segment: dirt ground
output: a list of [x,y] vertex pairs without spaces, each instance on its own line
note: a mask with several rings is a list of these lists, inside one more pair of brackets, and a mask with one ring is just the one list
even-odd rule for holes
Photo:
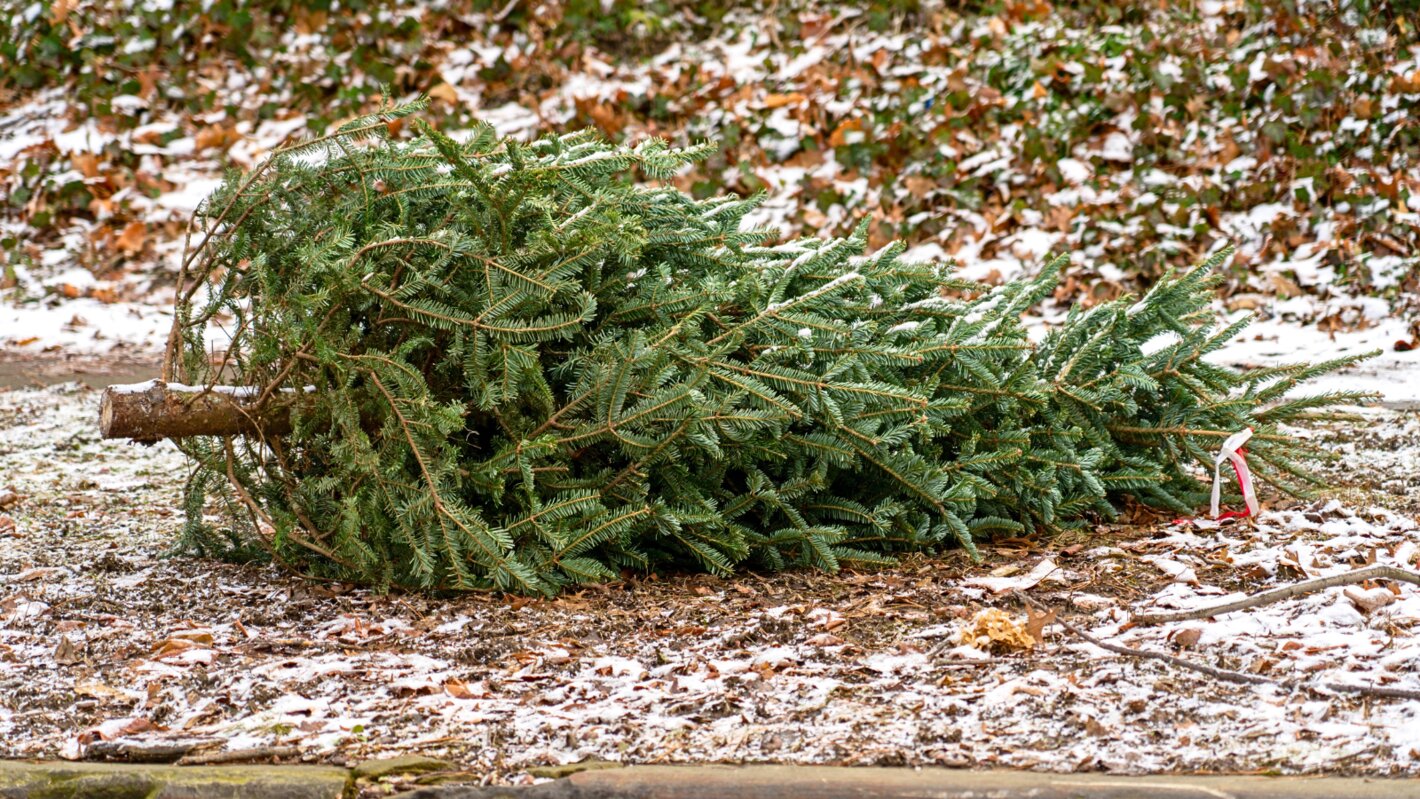
[[[1218,529],[1198,529],[1147,514],[1051,539],[998,542],[978,565],[957,551],[874,572],[751,574],[735,579],[660,575],[543,600],[491,595],[437,598],[314,584],[267,567],[202,561],[170,553],[182,515],[175,503],[187,467],[172,446],[140,447],[97,439],[97,392],[70,383],[45,389],[0,387],[0,757],[142,757],[155,746],[332,764],[410,753],[446,758],[482,782],[530,782],[529,769],[592,758],[631,763],[728,762],[1008,766],[1057,771],[1420,774],[1420,700],[1360,695],[1326,688],[1327,683],[1420,690],[1420,588],[1391,584],[1337,588],[1214,619],[1146,627],[1129,624],[1132,609],[1197,607],[1277,585],[1381,562],[1413,569],[1420,546],[1420,411],[1368,410],[1355,422],[1319,432],[1340,458],[1323,470],[1335,482],[1321,501],[1295,502],[1267,496],[1260,519]],[[1038,618],[1032,627],[1016,589],[1103,639],[1282,681],[1288,685],[1238,685],[1099,649]]]

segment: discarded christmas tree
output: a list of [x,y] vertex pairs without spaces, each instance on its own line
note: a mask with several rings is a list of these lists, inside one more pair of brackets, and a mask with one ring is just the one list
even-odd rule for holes
[[[416,110],[405,106],[348,124],[334,134],[285,151],[250,176],[233,176],[204,206],[180,290],[169,377],[190,384],[243,386],[247,436],[181,438],[196,467],[188,486],[186,542],[199,552],[261,552],[313,574],[380,585],[554,592],[564,585],[668,566],[727,572],[743,564],[773,568],[886,560],[893,552],[972,544],[978,537],[1070,527],[1110,513],[1121,496],[1189,513],[1206,494],[1198,475],[1224,436],[1254,426],[1252,459],[1259,476],[1291,492],[1306,488],[1308,445],[1282,428],[1359,395],[1283,399],[1295,382],[1354,359],[1241,374],[1203,359],[1242,328],[1213,326],[1211,271],[1227,253],[1186,274],[1165,276],[1144,298],[1077,311],[1040,343],[1031,342],[1019,316],[1053,290],[1063,257],[1033,279],[989,289],[954,278],[946,265],[902,263],[898,243],[865,255],[865,235],[766,246],[772,235],[741,226],[755,199],[698,199],[632,178],[666,179],[712,148],[673,149],[657,140],[615,147],[584,131],[520,145],[480,126],[461,144],[425,128],[414,141],[386,141],[388,122]],[[203,338],[213,318],[233,334],[224,356],[213,358]],[[205,521],[203,508],[215,499],[229,512],[221,525]],[[263,413],[281,417],[279,429],[261,427]]]

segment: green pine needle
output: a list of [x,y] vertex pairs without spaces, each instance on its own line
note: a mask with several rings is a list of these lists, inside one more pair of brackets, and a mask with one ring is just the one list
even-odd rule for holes
[[[1288,400],[1293,385],[1353,359],[1245,375],[1203,359],[1241,328],[1215,326],[1209,308],[1222,251],[1194,271],[1166,276],[1144,296],[1077,311],[1037,346],[1019,317],[1053,291],[1067,257],[1059,256],[1036,278],[993,288],[962,282],[946,266],[901,263],[901,244],[866,254],[866,226],[847,239],[768,244],[767,232],[740,229],[758,198],[694,198],[628,177],[664,180],[713,151],[709,144],[678,150],[657,139],[619,148],[583,132],[517,144],[480,125],[462,144],[425,126],[413,142],[387,142],[387,121],[419,110],[407,105],[347,124],[331,136],[297,145],[249,176],[234,176],[207,204],[177,312],[181,345],[169,356],[184,382],[249,385],[268,400],[299,393],[291,434],[269,440],[184,440],[197,469],[188,484],[186,542],[195,551],[246,557],[260,551],[308,573],[380,586],[554,593],[566,585],[615,579],[626,569],[691,568],[724,574],[744,565],[836,569],[845,563],[882,563],[899,551],[961,545],[975,553],[973,539],[1074,526],[1111,512],[1121,497],[1181,510],[1202,495],[1199,467],[1226,435],[1250,425],[1260,474],[1303,487],[1310,444],[1285,427],[1365,397],[1347,392]],[[213,364],[203,334],[209,319],[237,319],[226,361]],[[216,498],[229,520],[220,531],[202,523],[205,498]]]

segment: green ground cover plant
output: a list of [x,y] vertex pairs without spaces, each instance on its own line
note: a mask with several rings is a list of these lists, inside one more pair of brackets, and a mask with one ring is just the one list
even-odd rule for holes
[[[707,2],[506,4],[466,0],[418,7],[368,0],[331,6],[324,0],[105,4],[75,0],[20,8],[0,40],[0,111],[46,96],[63,97],[69,125],[95,124],[112,139],[91,154],[40,142],[1,169],[4,265],[42,269],[38,247],[69,236],[77,259],[98,276],[115,276],[153,263],[152,249],[170,237],[144,211],[191,163],[213,172],[263,123],[295,119],[317,135],[373,108],[386,85],[405,98],[427,91],[439,99],[428,112],[450,130],[504,105],[521,106],[547,134],[595,126],[615,142],[660,134],[682,145],[713,137],[722,149],[678,179],[699,198],[771,190],[793,204],[784,226],[847,235],[868,215],[870,244],[938,242],[952,255],[990,231],[981,258],[1014,253],[1020,236],[1060,235],[1091,257],[1062,282],[1061,296],[1107,299],[1210,253],[1223,228],[1250,239],[1225,269],[1227,290],[1291,296],[1332,293],[1333,284],[1407,306],[1420,288],[1414,171],[1420,139],[1412,120],[1420,99],[1414,2],[1249,0],[1239,3],[990,2],[941,4],[785,2],[764,13]],[[708,72],[690,50],[711,43],[740,58],[733,77]],[[547,106],[568,84],[607,84],[605,95]],[[1115,134],[1129,147],[1104,147]]]

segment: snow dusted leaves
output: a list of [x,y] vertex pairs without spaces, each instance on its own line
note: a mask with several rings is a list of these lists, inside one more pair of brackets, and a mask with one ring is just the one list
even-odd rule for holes
[[998,608],[985,608],[975,614],[970,623],[961,630],[957,639],[962,646],[985,652],[995,651],[1006,652],[1028,650],[1034,647],[1038,639],[1030,633],[1026,625],[1011,614]]
[[1060,568],[1050,558],[1044,558],[1026,574],[1013,576],[1019,569],[1012,565],[1003,567],[999,570],[1007,573],[971,578],[964,581],[964,585],[985,588],[994,594],[1000,594],[1012,591],[1032,588],[1048,578],[1053,578],[1058,582],[1064,582],[1064,575],[1060,573]]
[[[1188,768],[1318,770],[1416,774],[1420,703],[1208,683],[1163,665],[1104,655],[971,581],[989,575],[962,557],[916,562],[879,573],[751,575],[740,581],[679,577],[585,591],[556,600],[384,597],[294,581],[277,571],[164,558],[174,527],[166,478],[179,464],[166,445],[142,450],[98,441],[88,432],[94,395],[61,390],[0,393],[0,473],[32,475],[9,491],[30,497],[8,508],[26,533],[0,548],[0,744],[6,757],[83,756],[94,743],[197,741],[226,750],[282,744],[316,758],[414,751],[444,757],[503,781],[531,766],[597,757],[631,762],[696,760],[1010,765],[1062,770],[1102,767],[1115,771]],[[1155,627],[1126,627],[1132,608],[1191,608],[1374,561],[1416,568],[1420,532],[1408,514],[1329,502],[1263,513],[1255,526],[1235,525],[1212,532],[1138,530],[1093,549],[1070,547],[1041,560],[1068,566],[1029,586],[1041,563],[1001,577],[1107,641],[1179,654],[1279,679],[1420,688],[1420,591],[1409,585],[1339,588],[1243,613]],[[953,637],[985,612],[1040,635],[1033,647],[968,653]],[[1374,418],[1392,451],[1420,443],[1412,415]],[[1155,565],[1165,559],[1194,571],[1198,583],[1174,582]],[[67,636],[76,662],[56,664],[55,649]],[[1142,586],[1140,602],[1118,594],[1121,583]],[[1414,460],[1394,467],[1397,479],[1414,479]]]
[[[1082,252],[1073,296],[1089,288],[1113,293],[1165,265],[1188,263],[1228,239],[1239,244],[1238,289],[1285,299],[1300,291],[1332,299],[1387,292],[1403,303],[1414,294],[1420,199],[1412,118],[1420,101],[1420,54],[1411,38],[1368,29],[1353,7],[1339,25],[1325,4],[1301,4],[1294,13],[1267,3],[1207,3],[1208,14],[1162,6],[1107,26],[1086,7],[984,14],[927,8],[907,19],[812,3],[775,13],[736,8],[707,28],[692,6],[651,13],[653,21],[622,25],[631,57],[587,33],[586,18],[561,5],[528,15],[413,7],[278,19],[254,11],[253,67],[224,50],[225,41],[184,40],[224,77],[214,82],[162,61],[154,42],[207,29],[195,3],[132,14],[80,2],[95,45],[109,37],[137,44],[123,52],[124,67],[89,67],[76,52],[0,114],[0,186],[13,198],[0,229],[21,241],[0,275],[0,288],[29,307],[69,286],[97,304],[134,297],[162,305],[181,244],[180,225],[228,166],[249,166],[284,140],[354,114],[382,75],[418,70],[454,129],[475,114],[510,136],[591,125],[626,141],[653,135],[724,141],[724,157],[678,181],[701,192],[771,193],[753,221],[797,232],[846,233],[863,215],[873,216],[875,244],[894,236],[965,262],[969,276],[1007,281],[1032,270],[1046,250]],[[145,329],[78,303],[56,323],[24,336],[32,347],[148,341]],[[14,32],[21,54],[48,38],[41,28],[67,38],[68,28],[40,13]],[[98,342],[54,328],[77,315],[110,338]],[[74,266],[106,278],[92,287],[49,281]],[[1341,328],[1375,322],[1344,310],[1333,315]],[[1291,309],[1308,320],[1333,318],[1325,306]],[[29,313],[0,318],[23,330],[41,321]],[[333,51],[343,82],[322,76]],[[360,46],[332,46],[333,36]]]
[[[1227,655],[1254,672],[1280,679],[1298,679],[1317,686],[1327,683],[1420,689],[1420,645],[1410,633],[1395,634],[1420,624],[1420,592],[1412,586],[1389,583],[1330,589],[1243,611],[1219,615],[1209,622],[1182,621],[1151,628],[1126,628],[1127,616],[1114,609],[1096,615],[1108,622],[1095,633],[1115,636],[1132,647],[1173,640],[1184,634],[1214,657]],[[1244,525],[1221,528],[1206,537],[1182,530],[1132,547],[1173,550],[1172,556],[1142,556],[1174,577],[1175,581],[1156,593],[1146,609],[1190,609],[1221,604],[1301,579],[1343,574],[1369,562],[1413,569],[1420,533],[1414,520],[1377,508],[1361,514],[1333,501],[1309,510],[1263,512],[1254,528]],[[1216,569],[1220,563],[1235,573],[1232,591],[1198,581],[1195,570]]]
[[1187,583],[1195,586],[1199,584],[1198,578],[1194,569],[1176,560],[1163,557],[1149,557],[1144,559],[1154,565],[1171,579],[1176,582]]

